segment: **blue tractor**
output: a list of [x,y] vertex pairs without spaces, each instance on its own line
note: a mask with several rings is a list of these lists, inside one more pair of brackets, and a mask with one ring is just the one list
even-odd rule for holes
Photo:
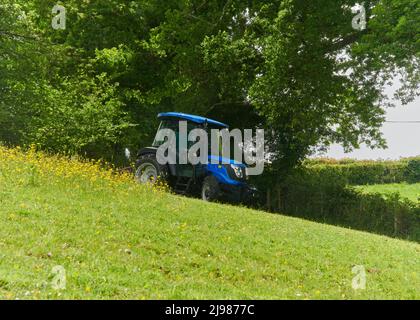
[[[209,160],[207,164],[200,164],[196,165],[186,164],[173,164],[161,165],[157,160],[157,151],[163,142],[158,139],[159,131],[165,129],[170,129],[174,131],[179,140],[179,121],[186,121],[188,126],[188,133],[194,129],[201,129],[205,130],[210,134],[210,130],[215,129],[221,130],[229,128],[226,124],[210,119],[198,116],[180,113],[171,112],[169,113],[160,113],[157,118],[161,121],[158,133],[152,146],[140,150],[137,155],[135,177],[138,182],[144,184],[150,183],[154,184],[161,180],[168,184],[176,193],[184,195],[193,195],[201,197],[205,201],[225,201],[245,203],[249,203],[256,196],[256,189],[247,183],[246,165],[230,159],[225,159],[219,156],[212,155],[209,146]],[[214,162],[215,157],[219,159]]]

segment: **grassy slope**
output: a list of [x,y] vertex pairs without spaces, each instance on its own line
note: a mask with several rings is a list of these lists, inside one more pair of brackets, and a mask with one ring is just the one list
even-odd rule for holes
[[413,201],[417,202],[420,198],[420,184],[406,184],[390,184],[378,185],[364,186],[358,187],[363,191],[371,193],[380,193],[385,194],[400,193],[402,197],[407,198]]
[[[53,175],[41,177],[21,162],[4,164],[2,169],[0,157],[0,298],[82,298],[153,299],[158,298],[255,299],[358,298],[420,298],[420,245],[388,238],[246,209],[217,204],[207,204],[197,200],[183,198],[135,186],[129,183],[105,187],[101,179],[95,182],[87,178],[60,178]],[[51,289],[51,269],[57,265],[65,266],[67,274],[67,289],[60,292]],[[366,290],[355,292],[351,287],[353,265],[364,265],[368,271]]]

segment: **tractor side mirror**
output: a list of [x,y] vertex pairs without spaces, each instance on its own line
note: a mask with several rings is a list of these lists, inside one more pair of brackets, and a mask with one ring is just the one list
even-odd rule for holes
[[129,162],[130,160],[131,162],[131,153],[129,149],[127,148],[125,148],[125,156]]

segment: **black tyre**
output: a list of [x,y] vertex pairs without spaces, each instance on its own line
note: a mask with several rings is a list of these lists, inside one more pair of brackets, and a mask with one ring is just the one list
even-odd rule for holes
[[202,186],[202,190],[201,194],[202,200],[209,202],[217,201],[219,199],[220,195],[220,187],[218,182],[216,178],[212,176],[209,176],[204,179]]
[[136,170],[135,175],[136,181],[142,184],[150,184],[154,185],[160,183],[166,183],[168,179],[168,169],[166,165],[161,165],[157,162],[155,154],[147,154],[142,156],[137,160],[136,165]]

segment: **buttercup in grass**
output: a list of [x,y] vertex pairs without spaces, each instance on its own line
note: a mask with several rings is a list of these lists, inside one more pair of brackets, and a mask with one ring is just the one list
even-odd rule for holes
[[[102,187],[105,188],[116,186],[126,185],[130,188],[149,188],[149,186],[140,186],[135,183],[131,174],[118,171],[115,167],[99,160],[89,160],[73,157],[72,158],[58,155],[50,155],[44,152],[36,150],[36,146],[32,145],[26,151],[19,147],[11,148],[0,146],[0,179],[12,179],[21,185],[24,184],[35,186],[51,176],[57,176],[63,179],[68,180],[77,187],[77,180],[90,181],[94,188]],[[163,184],[150,189],[157,191],[163,191],[167,189]]]

